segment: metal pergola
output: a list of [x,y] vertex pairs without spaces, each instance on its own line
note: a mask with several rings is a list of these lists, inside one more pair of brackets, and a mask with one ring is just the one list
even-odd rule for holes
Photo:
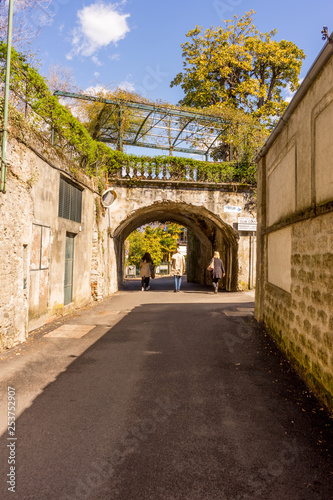
[[98,102],[104,105],[100,107],[96,121],[98,125],[98,131],[93,137],[102,142],[115,145],[117,149],[122,151],[124,146],[132,146],[165,150],[171,155],[175,152],[179,152],[205,156],[207,161],[212,148],[222,143],[229,127],[229,122],[221,117],[175,107],[137,102],[118,98],[111,99],[98,96],[93,96],[55,90],[54,95],[60,97]]

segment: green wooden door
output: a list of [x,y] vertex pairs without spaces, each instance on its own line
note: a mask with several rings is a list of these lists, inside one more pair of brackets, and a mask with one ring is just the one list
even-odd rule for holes
[[65,260],[65,268],[64,291],[64,305],[68,304],[72,302],[73,286],[73,271],[74,249],[74,239],[75,235],[70,233],[66,233],[66,237]]

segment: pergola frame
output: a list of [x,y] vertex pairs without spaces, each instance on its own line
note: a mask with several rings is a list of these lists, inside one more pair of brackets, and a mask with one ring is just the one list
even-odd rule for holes
[[[229,122],[221,117],[173,107],[143,103],[117,98],[113,99],[61,91],[55,91],[54,95],[59,97],[86,100],[109,105],[112,109],[112,114],[118,111],[118,121],[116,126],[112,128],[104,127],[103,134],[98,137],[99,141],[115,145],[118,150],[123,150],[123,145],[157,149],[169,151],[169,156],[174,152],[179,152],[205,156],[207,161],[212,148],[225,134],[229,127]],[[131,116],[136,119],[131,121],[131,128],[124,131],[122,126],[123,114],[127,110],[131,110]]]

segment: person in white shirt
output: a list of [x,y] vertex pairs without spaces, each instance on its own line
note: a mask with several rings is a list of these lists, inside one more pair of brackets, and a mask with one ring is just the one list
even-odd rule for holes
[[181,253],[180,251],[180,247],[177,247],[176,253],[173,254],[171,258],[171,269],[172,273],[174,276],[175,284],[175,288],[174,292],[179,292],[180,290],[181,285],[182,277],[185,271],[185,261],[184,257]]

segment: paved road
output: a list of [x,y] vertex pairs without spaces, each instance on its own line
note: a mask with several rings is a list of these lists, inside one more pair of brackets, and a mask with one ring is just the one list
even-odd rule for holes
[[[209,289],[184,283],[181,293],[172,293],[172,281],[167,278],[154,280],[151,292],[139,292],[139,281],[129,281],[126,289],[109,299],[36,331],[30,341],[0,357],[1,398],[5,401],[8,384],[15,389],[18,408],[15,442],[7,439],[5,405],[0,412],[1,498],[44,500],[104,499],[110,500],[326,500],[333,498],[332,465],[332,428],[329,416],[300,380],[253,318],[253,295],[249,293],[221,293],[214,295]],[[7,458],[11,450],[7,443],[15,443],[15,494],[6,491]]]

